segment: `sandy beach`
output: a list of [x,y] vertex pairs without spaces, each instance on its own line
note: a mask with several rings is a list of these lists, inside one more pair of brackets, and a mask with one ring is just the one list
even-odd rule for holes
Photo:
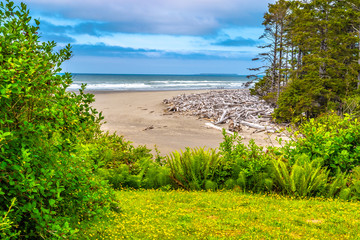
[[[156,144],[162,155],[166,155],[176,150],[183,150],[187,147],[199,147],[218,148],[222,140],[222,133],[218,130],[206,127],[205,124],[207,120],[198,118],[193,116],[188,116],[178,113],[170,113],[165,111],[166,105],[162,103],[163,100],[181,94],[185,94],[205,92],[205,90],[194,90],[190,91],[132,92],[94,92],[96,101],[93,105],[97,110],[102,111],[106,122],[102,127],[103,131],[115,132],[120,135],[124,136],[126,140],[133,142],[135,146],[140,145],[145,145],[153,150]],[[240,134],[244,138],[244,142],[248,143],[250,139],[254,139],[257,144],[261,146],[276,144],[275,138],[278,134],[268,134],[264,132],[256,132],[255,129],[244,127]]]

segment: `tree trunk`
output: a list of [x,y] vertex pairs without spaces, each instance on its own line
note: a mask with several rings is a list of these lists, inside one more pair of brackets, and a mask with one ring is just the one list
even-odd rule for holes
[[302,50],[300,49],[298,50],[297,63],[297,67],[296,78],[298,79],[300,76],[300,69],[302,69]]
[[[358,90],[360,87],[360,70],[358,73],[358,77],[357,88]],[[360,66],[360,40],[358,44],[359,54],[358,63]],[[360,39],[360,26],[359,24],[358,32],[358,36]]]
[[278,25],[279,24],[275,23],[275,27],[274,44],[274,56],[272,66],[272,93],[276,88],[276,83],[277,79],[276,78],[277,60],[277,56],[278,40]]
[[278,73],[277,90],[277,101],[278,101],[280,93],[281,75],[282,77],[281,71],[282,73],[282,64],[283,42],[283,23],[281,23],[280,26],[280,40],[279,57],[279,69]]

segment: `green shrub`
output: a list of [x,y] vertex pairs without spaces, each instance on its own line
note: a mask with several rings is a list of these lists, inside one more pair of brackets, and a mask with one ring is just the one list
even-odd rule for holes
[[137,175],[132,175],[130,172],[129,166],[125,164],[123,164],[118,167],[114,169],[108,169],[102,168],[98,170],[98,175],[109,182],[110,185],[115,189],[123,189],[121,188],[126,187],[135,188],[136,189],[140,187],[141,183],[141,176]]
[[89,161],[94,169],[101,168],[105,168],[114,169],[119,167],[123,164],[128,166],[132,174],[138,174],[141,170],[140,164],[140,160],[143,159],[153,158],[153,156],[150,152],[152,151],[144,146],[135,147],[128,141],[124,140],[123,136],[119,136],[115,134],[110,134],[107,132],[105,133],[96,134],[93,139],[82,144],[78,146],[77,152],[86,157]]
[[295,139],[297,141],[290,142],[286,147],[282,149],[287,159],[289,159],[291,165],[295,163],[297,156],[305,154],[313,160],[315,159],[322,158],[322,164],[330,170],[330,174],[334,176],[339,168],[341,172],[348,172],[360,164],[360,124],[358,120],[346,114],[343,118],[331,112],[330,114],[324,115],[316,119],[311,119],[300,126],[300,129]]
[[52,42],[40,43],[38,33],[39,21],[35,19],[35,26],[31,25],[31,18],[25,3],[15,7],[13,2],[8,0],[0,2],[0,127],[0,180],[1,184],[0,199],[0,217],[6,213],[13,197],[17,199],[16,206],[6,217],[12,222],[11,228],[7,230],[8,234],[21,232],[19,238],[37,239],[42,238],[68,238],[76,233],[74,226],[78,221],[91,217],[108,208],[112,194],[105,181],[97,180],[87,161],[86,156],[81,155],[77,146],[81,143],[91,140],[99,132],[102,116],[89,105],[93,102],[93,95],[84,93],[84,85],[78,94],[70,93],[65,90],[72,82],[70,74],[56,74],[61,71],[60,64],[71,57],[70,45],[64,48],[57,53],[53,51],[56,44]]
[[160,166],[158,162],[154,162],[151,160],[149,160],[145,170],[143,176],[141,184],[141,187],[147,189],[160,189],[167,190],[171,189],[172,181],[171,183],[170,172],[170,168],[167,166]]
[[170,170],[166,167],[157,165],[157,164],[152,162],[152,160],[149,160],[150,163],[145,166],[142,166],[142,171],[138,174],[132,173],[128,165],[123,164],[116,168],[112,169],[100,168],[97,173],[103,179],[108,181],[111,186],[115,189],[130,188],[136,189],[140,188],[151,189],[167,189],[171,188]]
[[326,196],[329,197],[333,198],[338,197],[345,200],[359,200],[360,198],[360,166],[358,166],[349,172],[351,173],[346,173],[338,172],[331,180],[331,182],[328,187]]
[[223,160],[219,153],[217,153],[215,149],[204,150],[204,148],[194,149],[187,148],[185,152],[180,152],[175,151],[168,158],[168,163],[170,170],[170,176],[171,178],[177,186],[189,190],[197,190],[206,189],[213,190],[217,188],[218,182],[221,176],[221,172],[222,168]]
[[224,158],[223,176],[226,181],[225,185],[227,189],[235,183],[228,178],[230,178],[236,181],[236,185],[241,187],[244,190],[260,191],[271,190],[272,186],[272,181],[270,176],[268,173],[268,169],[272,156],[269,151],[264,152],[262,147],[257,146],[252,139],[247,146],[242,142],[242,138],[236,133],[233,135],[227,135],[223,131],[224,140],[220,145],[221,154]]
[[[11,211],[13,211],[12,207],[13,208],[15,206],[16,198],[13,198],[7,212],[3,213],[3,216],[0,216],[0,235],[1,239],[13,239],[19,236],[20,232],[11,231],[11,230],[13,227],[13,221],[12,223],[8,216]],[[0,187],[0,191],[1,193],[1,189]]]
[[151,154],[151,150],[143,146],[134,147],[129,141],[125,141],[122,136],[106,133],[104,134],[98,134],[93,140],[81,145],[78,151],[89,159],[87,162],[92,163],[93,168],[102,179],[108,180],[111,185],[116,189],[120,189],[124,187],[139,188],[161,188],[170,185],[169,170],[167,167],[162,166],[162,158],[159,154],[155,157]]

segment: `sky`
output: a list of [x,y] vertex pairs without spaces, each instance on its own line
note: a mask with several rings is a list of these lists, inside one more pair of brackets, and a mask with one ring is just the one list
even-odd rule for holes
[[29,6],[31,15],[36,19],[40,20],[40,28],[39,33],[42,41],[56,41],[60,48],[70,43],[72,47],[73,57],[62,65],[63,71],[74,73],[144,74],[237,74],[246,75],[250,73],[248,69],[260,65],[260,62],[250,61],[261,51],[257,46],[264,44],[259,38],[263,32],[262,19],[269,3],[273,3],[276,0],[80,0],[29,0],[24,2]]

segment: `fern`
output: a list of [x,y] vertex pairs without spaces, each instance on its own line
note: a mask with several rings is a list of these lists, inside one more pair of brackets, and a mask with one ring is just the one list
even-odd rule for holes
[[180,152],[174,151],[168,158],[168,165],[170,169],[170,176],[174,183],[180,187],[190,190],[213,189],[218,186],[216,175],[217,171],[221,168],[223,161],[219,153],[216,153],[216,150],[212,149],[206,151],[204,148],[194,149],[187,148],[185,152]]
[[339,171],[338,171],[336,175],[332,179],[331,183],[328,186],[327,197],[331,197],[331,198],[335,197],[340,194],[341,191],[347,187],[348,177],[346,173],[345,172],[343,173]]
[[350,176],[351,178],[351,198],[355,200],[360,200],[360,166],[358,166],[354,168]]
[[290,195],[293,195],[299,197],[314,196],[322,191],[326,185],[328,177],[329,171],[320,167],[322,166],[315,161],[306,160],[308,161],[303,161],[305,159],[301,159],[302,161],[298,161],[290,168],[289,164],[281,159],[276,159],[272,161],[273,165],[273,172],[274,180],[280,189],[282,191]]

